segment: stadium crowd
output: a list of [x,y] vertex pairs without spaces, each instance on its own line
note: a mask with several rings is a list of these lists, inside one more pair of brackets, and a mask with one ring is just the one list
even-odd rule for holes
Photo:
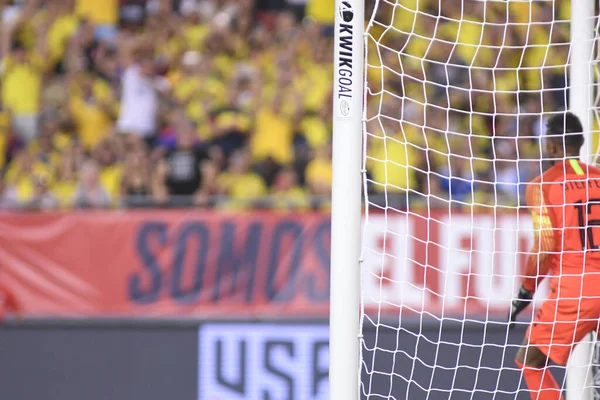
[[2,169],[2,205],[30,208],[134,206],[161,205],[172,206],[209,205],[221,195],[231,199],[224,205],[233,207],[255,205],[253,199],[268,197],[266,206],[310,208],[309,194],[327,197],[331,183],[330,139],[331,135],[330,101],[333,51],[330,37],[323,26],[331,24],[332,12],[326,11],[328,20],[319,22],[323,2],[316,1],[305,10],[314,17],[304,20],[297,7],[275,12],[250,0],[182,2],[163,1],[120,4],[115,0],[27,0],[9,14],[4,3],[0,153]]
[[[408,188],[415,202],[448,208],[448,198],[457,206],[481,205],[513,207],[523,200],[525,184],[545,168],[542,137],[548,115],[565,109],[567,104],[570,2],[561,0],[537,2],[484,2],[472,0],[410,1],[380,2],[368,42],[369,122],[367,126],[370,141],[367,166],[371,174],[371,188],[374,193],[402,192]],[[401,196],[398,207],[404,206]]]
[[[0,207],[33,209],[171,206],[269,207],[303,209],[327,207],[331,184],[331,150],[334,0],[0,0],[2,10],[0,132]],[[373,196],[396,193],[401,200],[429,193],[440,199],[497,204],[499,194],[516,203],[521,183],[539,172],[541,111],[565,108],[566,64],[568,29],[558,22],[567,11],[568,2],[490,3],[467,0],[411,0],[396,4],[380,1],[369,40],[368,177]]]

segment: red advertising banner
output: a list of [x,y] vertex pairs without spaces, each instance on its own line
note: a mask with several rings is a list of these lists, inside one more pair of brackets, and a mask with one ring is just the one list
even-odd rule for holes
[[[328,313],[330,226],[329,215],[314,213],[292,214],[267,212],[239,214],[198,211],[129,211],[125,212],[82,212],[59,214],[0,214],[0,286],[9,288],[23,311],[29,315],[54,316],[185,316],[219,318],[236,317],[322,317]],[[401,308],[418,312],[463,314],[505,311],[517,286],[516,276],[524,262],[531,240],[531,221],[524,215],[482,216],[437,214],[430,219],[398,213],[392,216],[372,215],[364,239],[365,251],[363,297],[368,310],[397,316]]]

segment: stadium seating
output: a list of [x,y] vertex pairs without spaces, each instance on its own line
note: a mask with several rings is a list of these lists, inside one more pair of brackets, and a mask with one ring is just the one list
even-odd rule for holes
[[[330,187],[331,98],[333,1],[311,0],[304,6],[296,0],[288,11],[284,1],[208,1],[196,2],[89,0],[39,2],[28,0],[3,9],[0,121],[0,206],[5,208],[42,209],[85,207],[269,207],[299,209],[327,207]],[[518,150],[520,163],[508,164],[502,176],[513,184],[531,179],[526,160],[539,158],[537,141],[503,141],[495,149],[490,139],[470,142],[475,163],[461,169],[460,160],[450,160],[446,142],[431,140],[428,155],[396,141],[394,149],[378,149],[403,154],[391,170],[383,163],[369,162],[368,173],[381,183],[385,175],[399,192],[431,190],[436,196],[469,199],[473,190],[480,204],[494,191],[482,184],[457,185],[448,168],[465,173],[457,178],[476,182],[491,181],[484,161],[499,153],[503,159],[515,159]],[[560,70],[543,77],[544,87],[557,89],[545,98],[508,96],[500,103],[479,99],[477,121],[466,121],[468,113],[439,113],[447,96],[439,96],[441,104],[412,104],[408,107],[430,107],[429,113],[458,131],[493,137],[512,138],[519,122],[521,132],[542,133],[542,118],[503,118],[497,114],[513,113],[517,106],[535,113],[544,101],[544,109],[560,108],[565,83]],[[404,27],[411,17],[395,14],[394,28],[400,33],[389,39],[407,41],[402,53],[405,75],[418,77],[424,67],[428,76],[436,76],[436,62],[415,62],[428,51],[438,56],[445,51],[444,38],[459,42],[452,54],[454,65],[495,64],[495,54],[473,54],[472,42],[481,36],[476,25],[460,28],[442,18],[436,32],[441,40],[431,47],[425,31],[432,26]],[[537,44],[521,59],[518,53],[501,57],[499,67],[535,66],[543,62],[544,51],[535,51],[551,41],[547,23],[530,33],[515,26],[507,37],[516,44],[523,42],[525,34],[534,35]],[[518,84],[524,91],[539,89],[541,81],[534,71],[516,76],[501,72],[494,78],[512,92]],[[423,136],[412,123],[389,128],[417,143]],[[451,5],[437,11],[438,1],[421,1],[417,4],[430,15],[458,13]],[[458,68],[447,75],[454,81],[439,84],[461,87],[466,73]],[[468,110],[467,94],[456,91],[451,108]],[[425,190],[423,172],[438,174],[438,184]],[[423,91],[417,78],[412,83],[398,82],[404,91]],[[552,12],[550,3],[534,3],[536,15]],[[476,85],[489,90],[492,76],[482,75]],[[429,98],[435,98],[436,85],[428,85]],[[385,106],[401,108],[392,96]],[[394,85],[394,75],[386,72],[387,85]],[[553,35],[566,34],[557,23]],[[510,192],[506,196],[513,201],[521,194]],[[381,75],[368,78],[375,87]],[[374,200],[380,190],[372,186]],[[369,64],[382,63],[373,56]],[[466,143],[449,143],[458,148]],[[381,129],[375,123],[369,130]],[[398,206],[405,206],[404,195]]]

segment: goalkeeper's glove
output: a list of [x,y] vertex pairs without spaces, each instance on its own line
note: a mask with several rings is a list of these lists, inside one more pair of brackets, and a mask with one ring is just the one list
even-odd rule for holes
[[518,293],[517,299],[513,299],[512,303],[510,317],[510,323],[509,327],[512,329],[514,327],[517,315],[520,313],[531,303],[534,293],[533,291],[529,291],[522,286],[521,287]]

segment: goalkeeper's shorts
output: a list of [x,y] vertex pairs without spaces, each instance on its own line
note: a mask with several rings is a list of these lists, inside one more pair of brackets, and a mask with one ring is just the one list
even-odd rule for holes
[[537,312],[535,317],[526,334],[530,344],[535,345],[551,360],[558,365],[565,365],[574,346],[590,332],[598,331],[598,326],[600,315],[600,298],[557,298],[554,291]]

